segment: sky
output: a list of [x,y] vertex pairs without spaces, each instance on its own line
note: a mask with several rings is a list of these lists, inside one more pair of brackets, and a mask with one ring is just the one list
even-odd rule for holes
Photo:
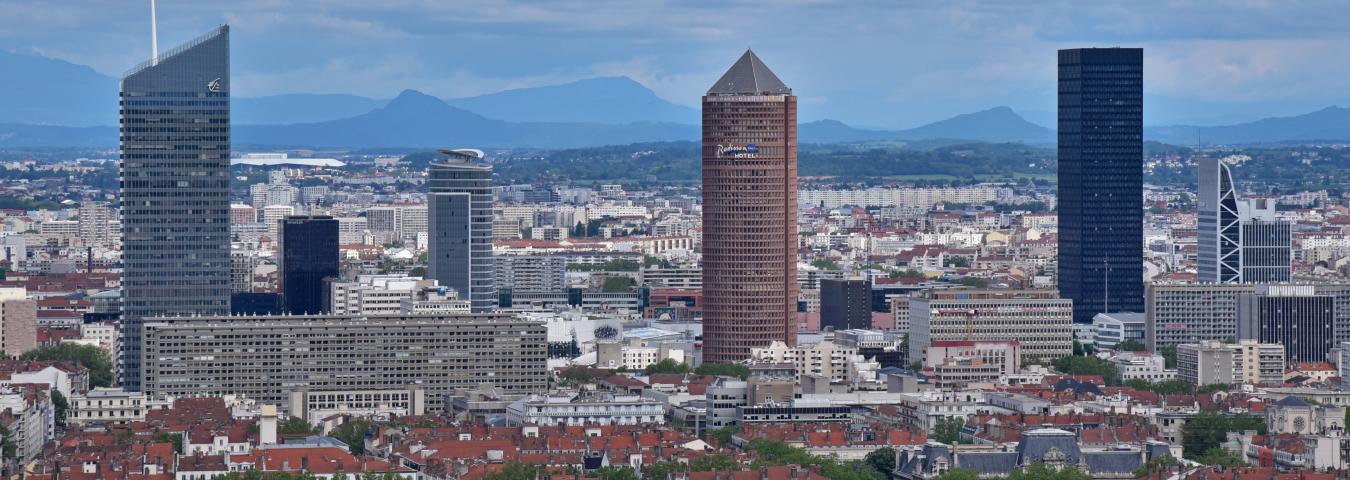
[[[1150,125],[1187,124],[1213,125],[1302,113],[1350,102],[1350,9],[1339,1],[1013,1],[731,0],[649,1],[645,0],[539,1],[509,0],[158,0],[160,50],[166,50],[225,22],[231,26],[233,91],[238,97],[295,93],[343,93],[389,99],[405,88],[450,98],[605,76],[629,76],[671,102],[690,106],[746,48],[752,48],[798,95],[801,120],[836,119],[857,126],[904,128],[997,106],[1008,106],[1039,124],[1054,123],[1056,49],[1077,47],[1125,46],[1145,48],[1145,122]],[[0,50],[59,58],[115,77],[150,56],[149,0],[0,0]]]

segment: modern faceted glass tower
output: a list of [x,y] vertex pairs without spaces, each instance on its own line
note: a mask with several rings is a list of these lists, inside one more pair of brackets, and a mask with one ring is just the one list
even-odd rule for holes
[[170,315],[226,315],[230,314],[229,169],[230,156],[229,27],[223,26],[134,68],[120,82],[120,112],[122,249],[122,333],[120,359],[121,384],[128,390],[141,390],[141,325],[147,318]]
[[1277,283],[1291,281],[1291,224],[1276,217],[1275,202],[1265,199],[1241,199],[1237,191],[1230,168],[1222,159],[1206,157],[1197,160],[1197,175],[1199,186],[1197,194],[1197,279],[1204,282],[1231,283]]
[[795,345],[797,326],[796,246],[797,242],[797,137],[796,96],[749,50],[702,97],[703,295],[703,360],[709,362],[731,362],[748,358],[751,348],[767,346],[775,340]]
[[1058,281],[1062,296],[1074,300],[1074,322],[1090,323],[1094,314],[1106,312],[1144,312],[1143,255],[1142,145],[1143,81],[1142,48],[1088,48],[1059,50],[1058,111],[1058,205],[1059,224]]
[[492,246],[493,198],[492,166],[480,163],[484,154],[479,150],[462,149],[458,150],[440,150],[447,157],[433,162],[428,167],[428,221],[430,237],[428,256],[428,274],[441,285],[456,289],[461,299],[470,301],[473,312],[489,311],[496,306],[497,297]]

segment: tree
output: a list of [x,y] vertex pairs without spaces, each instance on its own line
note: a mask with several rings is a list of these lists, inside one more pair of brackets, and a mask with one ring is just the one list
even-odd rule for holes
[[1165,346],[1158,349],[1158,354],[1164,357],[1165,364],[1165,368],[1169,369],[1173,369],[1177,368],[1177,351],[1175,345],[1168,345],[1170,346]]
[[738,469],[739,465],[735,458],[725,454],[710,454],[692,459],[689,463],[689,467],[690,471],[702,472],[705,471],[728,471]]
[[285,419],[278,428],[278,433],[282,435],[305,435],[315,433],[318,428],[311,425],[303,419],[291,416]]
[[684,466],[677,462],[660,462],[644,467],[643,478],[647,480],[668,480],[673,474],[684,472]]
[[839,270],[839,265],[832,260],[826,259],[820,259],[812,262],[811,261],[811,265],[816,268],[822,270]]
[[888,275],[889,278],[926,278],[926,275],[919,271],[911,269],[907,269],[905,270],[898,270],[889,272]]
[[1213,447],[1206,450],[1196,461],[1201,464],[1215,466],[1236,467],[1245,465],[1247,461],[1230,451],[1226,449],[1218,447]]
[[571,232],[571,236],[575,238],[586,238],[586,226],[583,222],[578,222]]
[[184,453],[183,437],[181,433],[175,433],[161,432],[156,434],[152,437],[152,441],[156,443],[170,443],[173,445],[175,452],[181,455]]
[[625,466],[606,466],[593,471],[592,475],[601,480],[638,480],[637,474],[631,467]]
[[988,288],[988,281],[984,279],[976,277],[963,277],[952,283],[975,288]]
[[415,277],[421,277],[425,278],[427,274],[427,267],[421,265],[411,268],[408,275]]
[[506,463],[499,469],[483,477],[486,480],[535,480],[541,478],[546,478],[548,472],[543,466],[515,461]]
[[978,471],[969,469],[955,468],[949,470],[938,476],[935,480],[981,480]]
[[1120,379],[1116,366],[1110,362],[1091,356],[1069,356],[1059,358],[1052,361],[1052,366],[1062,373],[1070,375],[1097,375],[1102,377],[1107,386],[1115,386],[1120,384]]
[[950,445],[962,443],[961,436],[961,431],[966,423],[966,417],[946,417],[938,420],[935,425],[932,437],[938,441]]
[[1239,432],[1251,430],[1263,435],[1267,432],[1264,420],[1260,417],[1246,413],[1232,415],[1208,411],[1204,411],[1191,418],[1181,428],[1184,455],[1188,458],[1197,460],[1211,449],[1216,448],[1226,441],[1228,432]]
[[611,277],[605,278],[601,290],[608,293],[615,292],[626,292],[632,290],[636,285],[636,280],[630,277],[624,276],[615,276]]
[[1006,480],[1091,480],[1092,477],[1071,466],[1057,469],[1048,466],[1041,462],[1037,462],[1033,464],[1013,471],[1006,478]]
[[864,459],[863,462],[877,472],[882,475],[882,478],[890,478],[891,473],[895,467],[896,449],[889,447],[884,447],[868,453]]
[[1195,391],[1195,385],[1186,380],[1180,379],[1167,380],[1156,382],[1151,382],[1141,379],[1132,379],[1124,382],[1124,385],[1139,391],[1150,391],[1162,395],[1185,394]]
[[701,375],[707,375],[735,377],[744,380],[748,378],[750,374],[750,368],[744,365],[727,363],[704,363],[695,369],[695,373]]
[[719,447],[724,448],[731,444],[733,436],[739,432],[739,427],[735,425],[728,425],[730,426],[705,430],[705,438],[714,439],[718,442]]
[[692,368],[682,362],[678,362],[670,358],[666,358],[656,363],[649,365],[644,371],[645,375],[664,374],[686,374],[691,372]]
[[1114,350],[1125,352],[1130,352],[1147,351],[1147,347],[1142,343],[1137,340],[1131,339],[1126,340],[1116,344]]
[[73,361],[87,368],[90,372],[90,385],[94,387],[106,387],[111,386],[113,382],[112,363],[106,351],[98,347],[90,345],[80,345],[68,343],[42,346],[24,353],[21,357],[27,360],[66,361]]
[[354,455],[365,455],[364,445],[366,434],[369,430],[372,424],[369,420],[361,419],[354,419],[344,423],[332,431],[331,436],[339,440],[348,445],[350,453]]
[[55,409],[56,421],[59,423],[64,423],[67,417],[67,413],[69,409],[69,403],[65,396],[58,389],[52,389],[51,392],[52,402]]
[[1219,384],[1210,384],[1202,386],[1197,387],[1195,391],[1198,394],[1207,394],[1219,391],[1225,391],[1230,388],[1228,384],[1217,383]]
[[965,257],[961,256],[948,256],[944,258],[944,267],[965,268],[970,268],[970,261]]

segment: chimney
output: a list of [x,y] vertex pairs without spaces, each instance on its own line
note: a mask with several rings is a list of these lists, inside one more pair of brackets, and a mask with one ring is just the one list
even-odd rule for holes
[[259,445],[277,444],[277,440],[278,418],[276,406],[268,404],[261,407],[261,411],[259,417]]

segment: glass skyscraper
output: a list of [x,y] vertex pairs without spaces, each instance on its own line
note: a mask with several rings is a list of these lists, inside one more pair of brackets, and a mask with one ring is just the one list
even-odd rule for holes
[[171,315],[228,315],[230,311],[229,165],[230,161],[229,27],[223,26],[135,67],[120,82],[121,204],[123,245],[121,371],[121,385],[129,390],[141,390],[141,325],[146,318]]
[[280,263],[281,287],[285,313],[294,315],[328,313],[329,307],[325,294],[326,288],[325,279],[339,277],[339,222],[332,216],[291,216],[281,221],[280,233],[281,249]]
[[1199,186],[1197,208],[1198,280],[1206,282],[1233,283],[1269,283],[1288,282],[1291,277],[1291,224],[1276,217],[1274,202],[1266,199],[1240,199],[1229,167],[1222,159],[1208,158],[1198,159],[1197,174]]
[[1106,312],[1144,312],[1143,249],[1142,151],[1143,75],[1142,48],[1089,48],[1058,51],[1058,210],[1059,220],[1058,284],[1063,297],[1074,300],[1074,322],[1090,323],[1095,314]]
[[473,312],[489,311],[497,304],[492,246],[493,200],[491,166],[478,163],[484,155],[480,150],[463,149],[459,150],[440,150],[448,157],[430,164],[428,171],[428,216],[430,236],[428,258],[428,275],[442,286],[453,288],[458,292],[460,299],[470,300]]

